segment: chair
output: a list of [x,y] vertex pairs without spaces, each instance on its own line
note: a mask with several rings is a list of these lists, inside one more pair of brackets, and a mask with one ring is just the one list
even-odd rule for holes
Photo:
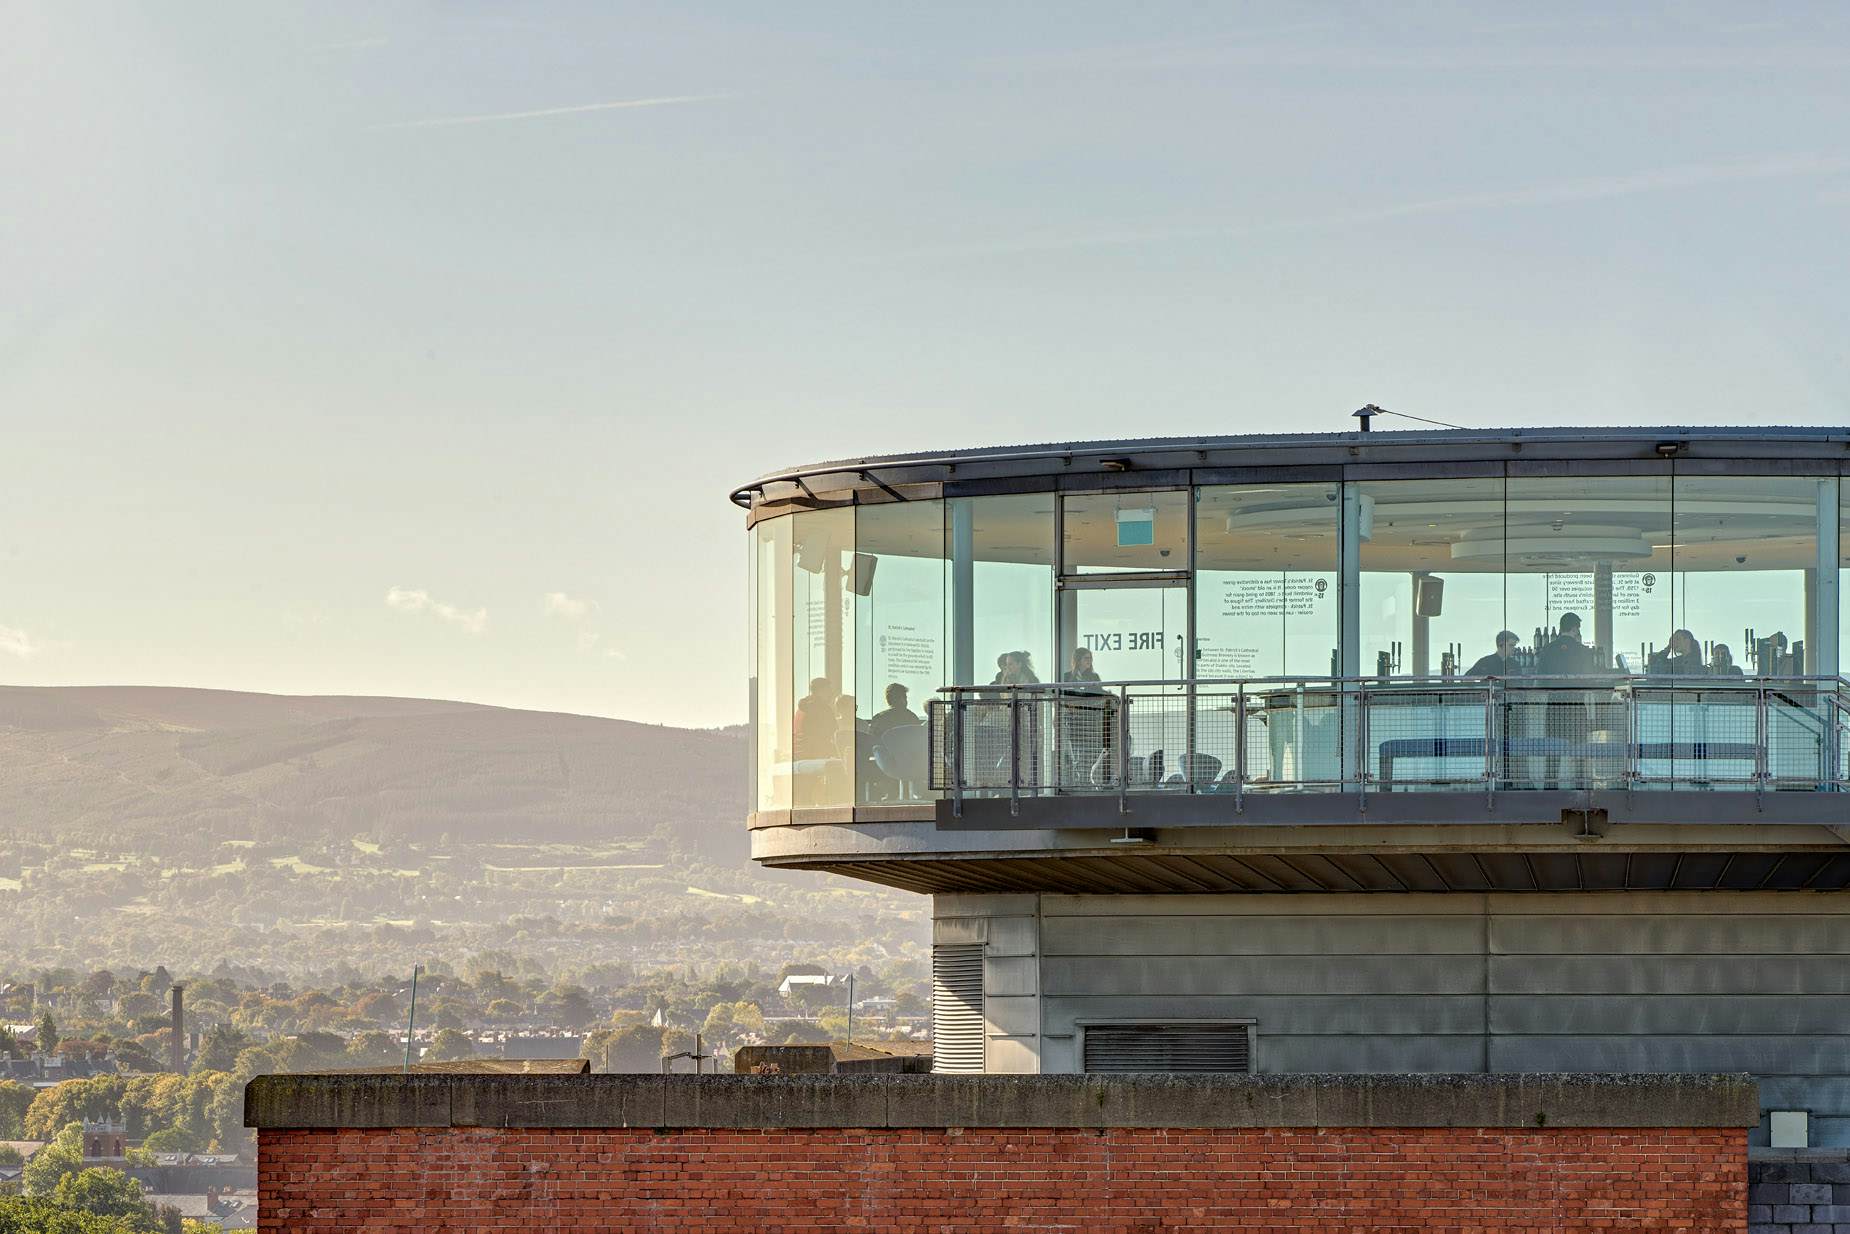
[[919,788],[928,778],[928,741],[925,725],[897,725],[884,733],[872,751],[874,762],[882,773],[899,783],[902,798],[915,801],[920,796]]

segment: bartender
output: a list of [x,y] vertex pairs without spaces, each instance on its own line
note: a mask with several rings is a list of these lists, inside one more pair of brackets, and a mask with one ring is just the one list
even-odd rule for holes
[[1482,657],[1473,664],[1465,675],[1472,677],[1507,677],[1515,675],[1517,671],[1515,652],[1519,642],[1517,634],[1505,629],[1496,636],[1496,651]]

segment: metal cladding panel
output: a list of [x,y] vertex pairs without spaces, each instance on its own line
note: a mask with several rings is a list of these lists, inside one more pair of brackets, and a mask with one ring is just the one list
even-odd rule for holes
[[982,1073],[985,1069],[986,1028],[983,1004],[983,945],[979,944],[934,945],[932,953],[932,1017],[934,1048],[933,1071],[955,1073]]
[[1491,950],[1503,954],[1586,954],[1751,955],[1767,953],[1803,955],[1850,954],[1850,914],[1755,916],[1711,911],[1702,915],[1667,915],[1644,919],[1633,915],[1611,916],[1592,913],[1570,916],[1536,914],[1498,915],[1491,919]]
[[1492,1033],[1514,1035],[1647,1035],[1727,1034],[1830,1035],[1850,1029],[1850,995],[1727,994],[1723,995],[1533,994],[1491,999],[1488,1020]]
[[1042,924],[1042,945],[1046,955],[1268,955],[1411,954],[1476,952],[1481,944],[1481,922],[1476,916],[1420,917],[1389,913],[1376,916],[1317,917],[1313,916],[1191,915],[1183,922],[1171,916],[1047,917]]
[[1767,955],[1687,956],[1660,955],[1492,956],[1489,962],[1491,986],[1501,995],[1568,993],[1599,993],[1630,997],[1655,994],[1731,996],[1761,994],[1784,995],[1850,994],[1850,963],[1840,956]]
[[1216,956],[1048,957],[1043,960],[1043,992],[1046,997],[1116,995],[1358,995],[1465,994],[1482,992],[1484,967],[1479,954],[1459,955],[1323,956]]
[[1104,1024],[1086,1026],[1083,1031],[1082,1070],[1086,1072],[1249,1072],[1251,1068],[1250,1030],[1246,1024]]
[[1448,1035],[1481,1033],[1485,1004],[1482,995],[1390,995],[1378,996],[1330,995],[1276,996],[1252,995],[1194,996],[1094,996],[1081,999],[1047,999],[1046,1025],[1049,1032],[1073,1028],[1079,1019],[1189,1021],[1254,1019],[1268,1035]]
[[1256,1029],[1255,1070],[1266,1073],[1315,1072],[1365,1073],[1370,1072],[1403,1072],[1426,1073],[1474,1072],[1483,1070],[1483,1038],[1477,1034],[1446,1037],[1423,1035],[1395,1036],[1374,1035],[1272,1036],[1261,1025]]
[[1841,1073],[1850,1057],[1850,1036],[1788,1036],[1765,1034],[1759,1035],[1641,1036],[1492,1036],[1489,1042],[1490,1070],[1502,1072],[1729,1072],[1819,1074]]

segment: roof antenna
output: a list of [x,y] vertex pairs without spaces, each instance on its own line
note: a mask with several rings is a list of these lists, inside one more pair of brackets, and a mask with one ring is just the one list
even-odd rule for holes
[[408,1075],[413,1056],[418,979],[422,966],[414,963],[411,984],[411,990],[403,1073]]
[[1399,418],[1450,429],[1462,429],[1462,426],[1388,410],[1371,403],[1351,414],[1360,420],[1360,432],[1366,433],[1372,430],[1371,418],[1378,415],[1395,416]]

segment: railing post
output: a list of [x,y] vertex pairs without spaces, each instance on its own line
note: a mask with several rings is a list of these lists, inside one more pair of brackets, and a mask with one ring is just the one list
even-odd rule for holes
[[1494,797],[1498,775],[1496,729],[1498,681],[1493,678],[1486,682],[1484,693],[1484,780],[1486,787],[1486,812],[1494,810]]
[[1235,703],[1235,723],[1236,727],[1234,748],[1235,798],[1236,813],[1243,813],[1243,797],[1247,774],[1247,704],[1245,692],[1245,682],[1240,682],[1237,688]]
[[1365,682],[1358,682],[1356,703],[1357,717],[1356,729],[1358,797],[1359,813],[1366,815],[1368,787],[1372,768],[1369,747],[1369,712],[1367,687]]
[[1120,814],[1129,814],[1128,797],[1130,729],[1128,686],[1120,686],[1120,704],[1118,716],[1118,740],[1117,761]]
[[1010,811],[1012,816],[1019,814],[1020,778],[1020,701],[1018,691],[1008,687],[1009,702]]
[[1762,797],[1769,775],[1768,744],[1770,737],[1770,727],[1768,709],[1768,693],[1765,686],[1757,683],[1755,687],[1756,703],[1755,778],[1757,807]]
[[1627,794],[1631,793],[1642,776],[1639,748],[1642,740],[1642,729],[1640,713],[1641,702],[1638,689],[1628,685],[1624,693],[1626,722],[1625,733],[1627,757],[1625,776]]
[[966,718],[962,695],[952,694],[950,706],[950,728],[948,736],[951,763],[950,787],[953,791],[953,812],[955,817],[961,817],[964,797],[964,728]]

